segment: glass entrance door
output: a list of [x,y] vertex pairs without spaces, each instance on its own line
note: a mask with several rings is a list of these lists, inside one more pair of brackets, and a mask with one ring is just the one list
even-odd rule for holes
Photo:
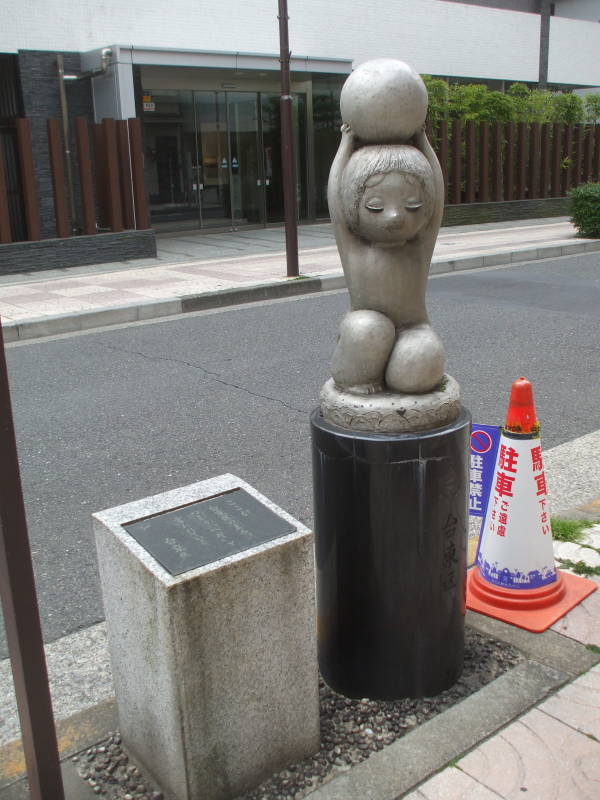
[[[280,96],[274,93],[261,93],[262,140],[264,172],[266,219],[267,224],[284,221],[283,180],[281,157],[281,129]],[[292,108],[297,199],[299,218],[306,216],[306,194],[305,127],[304,123],[306,106],[305,95],[294,95]]]
[[153,223],[167,223],[171,228],[188,227],[199,220],[198,159],[196,136],[196,127],[191,92],[167,90],[153,94],[144,104],[148,110],[144,114],[144,131],[145,175],[150,201],[150,211]]
[[230,157],[227,118],[226,92],[212,91],[195,91],[194,96],[197,128],[200,169],[199,187],[200,191],[201,223],[202,227],[231,226],[230,180]]
[[244,92],[227,92],[227,98],[230,150],[232,223],[234,227],[249,224],[262,224],[264,220],[263,176],[259,156],[258,97],[256,93]]
[[[145,168],[152,222],[170,230],[197,227],[208,229],[223,227],[235,228],[280,222],[284,220],[279,94],[237,91],[169,90],[153,92],[145,90],[144,130]],[[305,96],[297,95],[293,105],[298,208],[300,219],[306,215]]]

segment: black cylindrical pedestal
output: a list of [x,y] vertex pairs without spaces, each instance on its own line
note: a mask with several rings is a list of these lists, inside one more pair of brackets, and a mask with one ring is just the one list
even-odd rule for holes
[[470,415],[464,408],[454,424],[416,434],[374,434],[348,430],[324,421],[318,408],[312,415],[314,504],[317,580],[319,665],[325,681],[335,690],[349,697],[387,699],[436,695],[456,682],[463,668],[468,502],[468,466]]

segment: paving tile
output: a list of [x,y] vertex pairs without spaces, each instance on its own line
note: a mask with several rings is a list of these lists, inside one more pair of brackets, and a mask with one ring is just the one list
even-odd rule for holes
[[35,282],[34,285],[24,285],[20,283],[18,284],[0,286],[0,298],[13,300],[12,299],[17,296],[36,296],[41,291],[39,287],[43,287],[46,282]]
[[582,533],[581,540],[580,540],[582,544],[586,544],[596,548],[600,550],[600,525],[597,524],[588,529],[585,529]]
[[5,298],[12,304],[25,307],[37,304],[37,303],[46,301],[52,295],[47,291],[38,289],[34,292],[18,294],[13,294],[9,297]]
[[[116,304],[121,305],[138,300],[140,295],[132,292],[115,290],[107,287],[103,291],[80,295],[76,298],[69,298],[74,301],[85,302],[88,307],[105,307],[111,304]],[[58,298],[62,307],[66,304],[64,301],[68,302],[68,298]]]
[[534,709],[495,736],[485,742],[458,762],[458,767],[475,779],[507,800],[517,800],[526,797],[532,800],[596,800],[600,795],[600,743],[582,734],[538,709]]
[[[111,290],[135,290],[144,289],[148,287],[155,287],[164,285],[165,281],[162,277],[148,278],[144,275],[139,277],[120,276],[116,279],[112,280],[104,285],[93,288],[104,292],[108,286]],[[171,276],[169,282],[176,282],[183,279],[176,276]],[[83,294],[87,288],[92,288],[84,286],[79,288],[77,291]]]
[[[584,644],[593,644],[600,647],[600,588],[589,596],[581,603],[576,606],[565,616],[560,619],[552,626],[552,630]],[[600,575],[589,578],[600,587]]]
[[107,288],[99,283],[86,283],[82,281],[76,281],[73,286],[56,287],[53,284],[49,292],[52,296],[75,297],[88,295],[105,291]]
[[566,542],[558,541],[554,543],[554,553],[556,558],[570,560],[575,562],[582,561],[592,567],[596,567],[600,566],[600,553],[588,547],[572,542]]
[[417,790],[405,796],[405,800],[497,800],[501,796],[487,788],[459,769],[451,767],[444,770],[426,782]]
[[584,734],[593,736],[600,741],[600,665],[597,665],[588,672],[566,686],[540,706],[540,710],[569,725]]

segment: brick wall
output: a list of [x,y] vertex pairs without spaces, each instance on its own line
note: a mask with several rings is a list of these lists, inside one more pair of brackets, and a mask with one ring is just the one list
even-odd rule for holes
[[[48,154],[46,120],[51,117],[61,119],[58,76],[55,53],[24,50],[18,54],[24,113],[30,120],[32,136],[33,157],[43,238],[53,238],[55,234],[54,209],[50,165]],[[93,122],[93,111],[90,84],[88,79],[66,85],[67,100],[70,120],[77,116],[86,115]],[[65,73],[76,74],[81,72],[80,54],[76,53],[64,53]],[[76,200],[76,206],[79,207],[78,192],[78,168],[75,143],[72,135],[71,147]]]
[[559,216],[567,216],[569,212],[569,202],[567,198],[548,198],[542,199],[509,201],[493,203],[480,203],[446,206],[442,223],[443,226],[480,224],[484,223],[525,219],[532,219]]

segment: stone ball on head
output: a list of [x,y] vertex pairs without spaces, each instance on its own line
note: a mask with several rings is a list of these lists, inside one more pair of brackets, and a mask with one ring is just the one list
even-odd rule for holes
[[420,129],[426,118],[428,102],[427,90],[420,76],[409,66],[401,61],[393,59],[375,59],[359,65],[348,77],[341,91],[340,106],[343,121],[350,125],[355,135],[365,143],[405,143]]

